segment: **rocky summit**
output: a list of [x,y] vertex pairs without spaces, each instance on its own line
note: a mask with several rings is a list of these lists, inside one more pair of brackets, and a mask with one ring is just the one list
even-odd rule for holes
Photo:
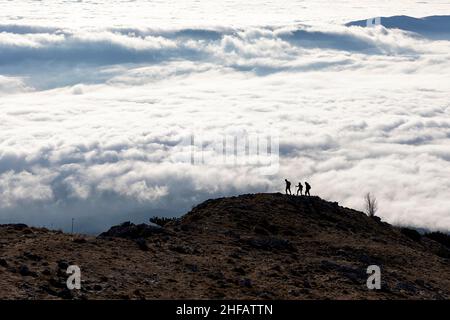
[[[396,227],[365,214],[316,197],[300,197],[278,194],[251,194],[205,201],[178,219],[152,219],[156,223],[138,225],[128,222],[114,227],[98,236],[76,235],[18,224],[0,225],[0,299],[220,299],[224,298],[239,299],[450,299],[450,252],[447,235],[427,236],[410,229]],[[367,286],[367,268],[372,265],[379,266],[381,273],[381,289],[369,290]],[[81,289],[68,290],[66,282],[69,276],[66,272],[71,265],[79,266],[81,274]]]

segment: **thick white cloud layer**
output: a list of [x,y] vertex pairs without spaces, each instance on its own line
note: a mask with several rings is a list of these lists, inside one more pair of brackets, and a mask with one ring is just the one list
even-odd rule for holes
[[[360,210],[364,193],[370,191],[379,198],[379,215],[389,222],[450,231],[450,183],[448,170],[450,157],[450,42],[443,37],[435,40],[396,29],[329,26],[292,25],[265,27],[154,28],[114,26],[87,28],[17,24],[0,23],[0,222],[22,221],[33,224],[67,228],[74,216],[79,231],[95,232],[124,220],[145,221],[150,215],[179,215],[204,199],[241,193],[282,191],[285,176],[294,182],[309,180],[314,194]],[[188,150],[179,144],[193,134],[207,143],[224,133],[233,134],[241,130],[260,132],[279,132],[280,165],[278,173],[264,176],[251,164],[233,166],[208,162],[193,165],[176,159],[185,159]]]

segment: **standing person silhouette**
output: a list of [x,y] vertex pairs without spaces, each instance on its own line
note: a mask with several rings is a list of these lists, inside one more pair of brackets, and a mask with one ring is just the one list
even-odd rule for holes
[[310,196],[310,191],[311,187],[308,182],[305,182],[305,196]]
[[286,187],[285,191],[287,196],[288,192],[291,196],[292,194],[290,189],[291,183],[291,182],[286,179],[285,178]]
[[297,195],[298,197],[300,191],[300,195],[303,195],[303,187],[300,181],[298,184],[299,185],[295,187],[299,188],[297,190]]

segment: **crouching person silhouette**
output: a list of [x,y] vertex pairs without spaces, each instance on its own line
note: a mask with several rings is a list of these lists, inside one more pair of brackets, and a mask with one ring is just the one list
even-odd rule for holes
[[310,196],[310,191],[311,187],[308,182],[305,182],[305,196]]
[[285,190],[287,196],[287,194],[292,195],[290,187],[291,186],[291,182],[286,179],[285,178],[286,188]]
[[299,194],[300,191],[300,195],[303,195],[303,187],[301,183],[302,182],[299,182],[297,187],[297,197]]

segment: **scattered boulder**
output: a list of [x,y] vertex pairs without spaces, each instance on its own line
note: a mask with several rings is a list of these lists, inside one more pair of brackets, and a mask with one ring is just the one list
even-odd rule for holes
[[131,239],[146,238],[150,237],[155,234],[160,234],[165,232],[162,227],[144,224],[140,224],[136,225],[130,222],[125,222],[120,225],[111,227],[108,231],[104,232],[99,235],[100,238],[113,237]]
[[57,260],[58,268],[64,271],[66,271],[69,266],[69,263],[63,260],[59,260],[58,262]]
[[41,273],[44,275],[48,276],[51,275],[51,271],[48,269],[44,269]]
[[25,265],[23,265],[19,267],[19,273],[23,276],[28,276],[30,272],[29,268]]
[[25,265],[21,265],[19,268],[19,274],[23,276],[28,276],[37,277],[37,273],[35,272],[30,271],[30,269]]
[[148,251],[149,249],[149,248],[145,239],[143,238],[139,238],[135,240],[135,241],[139,248],[140,249],[143,251]]
[[38,255],[28,252],[24,252],[23,256],[28,259],[34,261],[41,261],[42,259],[42,257]]
[[0,259],[0,266],[5,267],[9,266],[8,265],[7,261],[5,259],[1,258]]
[[96,284],[93,286],[93,290],[95,291],[99,291],[103,290],[103,288],[100,284]]

